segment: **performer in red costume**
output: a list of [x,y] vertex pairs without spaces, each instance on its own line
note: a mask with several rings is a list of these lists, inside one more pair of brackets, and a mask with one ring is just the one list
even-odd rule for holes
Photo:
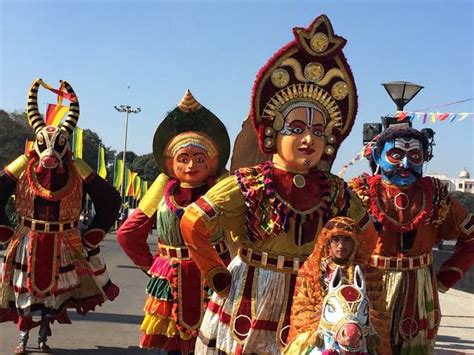
[[[188,353],[193,352],[196,338],[208,298],[200,271],[192,260],[181,236],[179,223],[186,207],[205,193],[222,174],[227,175],[224,168],[229,156],[230,146],[229,138],[225,127],[217,117],[198,102],[188,90],[176,109],[172,110],[156,130],[153,147],[154,157],[160,170],[165,173],[160,174],[140,203],[139,207],[126,221],[117,232],[118,242],[133,262],[151,276],[147,289],[148,296],[145,306],[145,317],[141,325],[142,335],[139,347],[164,349],[171,354]],[[212,248],[228,263],[230,256],[223,239],[224,235],[221,227],[212,232]],[[157,255],[153,257],[147,244],[147,238],[155,220],[157,224],[158,242]]]
[[[259,72],[253,89],[251,119],[257,134],[260,148],[266,154],[272,154],[272,160],[257,166],[239,169],[231,176],[217,183],[202,197],[188,207],[181,221],[181,231],[193,258],[205,276],[210,287],[216,292],[212,297],[202,323],[195,350],[197,354],[236,353],[279,354],[287,341],[296,275],[307,256],[311,254],[320,231],[328,220],[336,216],[350,216],[356,221],[364,238],[363,250],[370,254],[375,245],[376,233],[361,203],[350,191],[344,182],[329,172],[339,146],[349,133],[354,122],[357,105],[355,84],[342,49],[347,41],[335,34],[327,16],[319,16],[306,28],[293,29],[295,39],[276,53]],[[224,227],[240,247],[237,255],[227,268],[212,247],[210,237],[217,226]]]
[[[454,198],[448,195],[446,188],[438,179],[422,176],[423,164],[431,158],[431,145],[426,135],[406,125],[389,127],[378,136],[372,150],[373,161],[377,167],[375,175],[363,175],[351,181],[350,186],[366,204],[371,214],[381,227],[375,253],[371,257],[371,265],[383,270],[387,295],[387,304],[392,315],[391,339],[394,354],[433,354],[437,331],[441,317],[437,291],[445,292],[457,282],[468,271],[474,260],[474,217]],[[432,268],[432,248],[442,240],[457,240],[455,251],[449,259],[444,262],[436,275]]]
[[[99,244],[116,219],[120,204],[120,197],[115,189],[92,170],[86,163],[79,159],[73,160],[69,142],[79,117],[79,104],[73,89],[67,82],[62,82],[71,101],[69,115],[60,127],[46,126],[38,110],[37,97],[39,85],[49,88],[40,78],[33,82],[29,92],[27,111],[29,122],[36,135],[34,149],[27,155],[22,155],[0,172],[0,243],[9,243],[0,272],[0,322],[11,321],[18,322],[21,335],[19,344],[15,350],[15,354],[25,354],[30,329],[39,324],[38,346],[42,352],[52,352],[46,342],[51,332],[49,324],[56,320],[60,323],[70,323],[66,310],[74,307],[79,314],[85,314],[107,300],[113,300],[120,290],[109,279],[105,266],[99,254]],[[94,204],[96,214],[86,231],[81,235],[77,227],[82,207],[82,200],[84,192],[89,195]],[[14,192],[18,224],[15,229],[11,228],[5,209],[6,202]],[[40,322],[33,321],[32,316],[40,316]]]

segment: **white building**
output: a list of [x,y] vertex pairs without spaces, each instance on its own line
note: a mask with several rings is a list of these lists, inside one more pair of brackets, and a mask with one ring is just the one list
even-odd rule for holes
[[449,192],[458,191],[472,193],[474,194],[474,179],[472,179],[468,170],[465,167],[459,174],[458,178],[454,178],[441,174],[430,174],[426,175],[437,178],[443,183],[447,186]]

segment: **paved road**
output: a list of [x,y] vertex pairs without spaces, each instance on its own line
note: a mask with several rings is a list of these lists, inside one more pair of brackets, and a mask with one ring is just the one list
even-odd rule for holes
[[[109,272],[112,278],[121,288],[121,294],[114,302],[110,302],[98,308],[96,312],[83,317],[70,313],[73,325],[52,325],[53,337],[50,338],[49,345],[55,349],[55,354],[66,355],[95,355],[148,354],[157,352],[149,352],[138,348],[139,328],[145,296],[146,275],[132,266],[128,259],[119,248],[115,242],[115,234],[109,234],[103,243],[102,251],[108,265]],[[441,296],[442,309],[444,315],[439,333],[436,353],[448,355],[461,354],[474,354],[474,295],[469,293],[451,289],[447,294]],[[0,323],[0,355],[11,354],[17,342],[18,333],[15,326],[10,323]],[[30,346],[36,346],[36,330],[33,330],[30,339]],[[31,353],[34,353],[34,348],[30,347]]]

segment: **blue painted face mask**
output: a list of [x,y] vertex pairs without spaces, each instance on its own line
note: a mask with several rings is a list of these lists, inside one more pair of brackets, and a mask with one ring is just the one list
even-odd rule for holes
[[384,146],[379,157],[375,148],[373,152],[374,161],[380,167],[382,178],[386,181],[398,186],[409,186],[422,176],[423,162],[424,164],[422,143],[420,141],[412,138],[405,139],[404,137],[385,142]]

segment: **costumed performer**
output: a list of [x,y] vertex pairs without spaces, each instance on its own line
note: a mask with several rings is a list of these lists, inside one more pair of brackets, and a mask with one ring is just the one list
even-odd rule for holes
[[[339,146],[350,131],[356,115],[357,98],[354,80],[342,50],[346,40],[335,35],[327,16],[320,16],[307,28],[293,29],[295,39],[277,52],[261,70],[255,82],[252,98],[251,118],[258,137],[260,149],[266,154],[272,154],[272,160],[257,166],[239,169],[231,176],[218,183],[186,210],[181,222],[181,232],[193,258],[206,277],[208,284],[215,292],[210,301],[201,327],[195,351],[200,354],[223,353],[243,353],[278,354],[287,342],[291,306],[298,269],[312,251],[319,232],[328,220],[337,215],[351,216],[359,226],[364,237],[363,249],[370,253],[375,244],[375,230],[361,202],[352,194],[343,181],[329,172]],[[217,226],[223,227],[240,246],[238,253],[227,269],[211,246],[210,237]]]
[[[140,203],[138,208],[117,231],[118,242],[133,262],[151,276],[147,289],[148,295],[144,310],[146,314],[141,326],[142,335],[139,347],[164,349],[170,353],[186,353],[193,352],[197,334],[208,299],[208,294],[204,284],[204,280],[196,264],[191,259],[180,232],[179,223],[186,207],[207,192],[220,176],[229,176],[225,169],[230,150],[230,142],[225,126],[215,115],[197,101],[188,90],[178,106],[166,116],[155,132],[153,147],[154,157],[159,169],[164,173],[160,174]],[[230,255],[224,243],[224,235],[222,229],[216,229],[211,236],[212,248],[223,260],[230,261]],[[146,240],[155,220],[157,225],[158,243],[156,256],[152,256]]]
[[[9,243],[0,272],[0,321],[17,321],[21,336],[15,354],[25,354],[30,329],[39,325],[38,347],[43,353],[52,351],[46,343],[47,336],[51,335],[50,324],[55,320],[61,323],[70,323],[66,308],[75,308],[79,314],[85,314],[107,300],[113,300],[119,293],[118,287],[111,282],[100,254],[99,244],[115,221],[120,207],[120,196],[114,188],[99,176],[81,159],[73,160],[70,145],[71,136],[79,118],[79,104],[75,92],[67,82],[61,82],[65,90],[58,93],[70,99],[69,114],[60,127],[46,125],[38,110],[37,94],[40,85],[51,90],[40,78],[33,82],[28,94],[27,117],[36,135],[32,151],[27,155],[22,155],[0,172],[0,242]],[[96,214],[87,229],[81,235],[78,226],[84,192],[89,195],[94,205]],[[5,209],[6,202],[14,192],[18,225],[15,229],[11,228]],[[33,321],[32,316],[40,316],[40,322]]]
[[[350,186],[366,204],[370,213],[381,227],[375,251],[370,260],[371,265],[384,271],[384,284],[387,294],[387,303],[392,317],[391,338],[393,353],[400,354],[432,354],[441,317],[438,295],[438,291],[444,292],[454,285],[468,271],[474,260],[474,216],[454,198],[448,194],[446,187],[436,178],[422,176],[424,162],[430,160],[432,156],[431,133],[429,136],[404,124],[388,128],[379,135],[372,147],[373,160],[377,167],[374,175],[365,174],[351,181]],[[432,265],[433,256],[431,249],[442,240],[457,240],[455,251],[442,265],[436,275]]]
[[[339,338],[355,343],[359,342],[360,348],[367,346],[369,354],[391,354],[389,336],[390,320],[386,305],[385,294],[382,283],[382,272],[368,265],[370,255],[363,252],[362,246],[363,240],[358,227],[351,218],[343,217],[335,217],[328,222],[320,233],[314,249],[299,271],[297,279],[297,290],[291,312],[290,343],[285,350],[285,354],[303,354],[310,353],[315,347],[321,348],[324,336],[328,336],[327,332],[323,334],[322,330],[326,327],[332,327],[334,331],[329,333],[335,347],[339,346],[337,342]],[[354,327],[354,333],[342,335],[338,333],[340,324],[327,324],[320,328],[320,320],[322,316],[322,302],[328,291],[328,286],[335,271],[338,267],[342,272],[343,284],[353,284],[354,270],[356,266],[360,267],[365,279],[366,290],[370,303],[367,315],[370,322],[365,330]],[[362,339],[365,339],[366,344],[361,343]],[[337,351],[343,351],[339,347]]]

